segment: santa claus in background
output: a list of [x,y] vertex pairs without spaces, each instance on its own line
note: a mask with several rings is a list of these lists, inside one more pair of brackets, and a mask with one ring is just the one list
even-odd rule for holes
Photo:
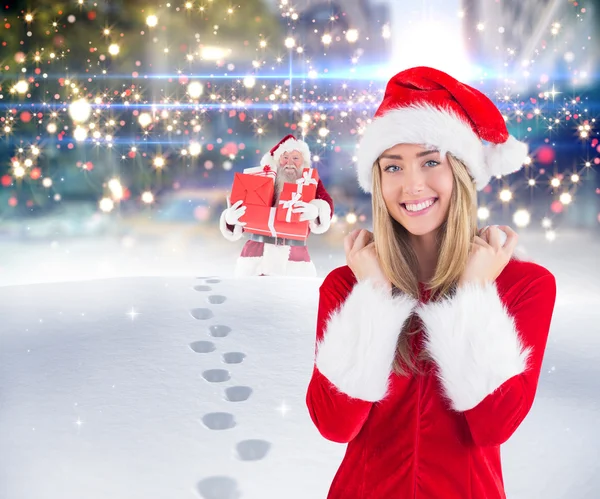
[[[245,244],[236,264],[235,275],[239,277],[244,276],[292,276],[311,277],[316,276],[316,268],[310,258],[306,244],[306,240],[302,241],[248,233],[249,238]],[[288,135],[262,157],[261,166],[269,166],[276,171],[274,195],[272,206],[277,206],[284,183],[295,183],[302,175],[303,168],[311,168],[311,154],[308,146],[304,141],[296,139],[293,135]],[[333,212],[333,201],[319,179],[316,192],[316,198],[308,203],[304,202],[297,202],[292,212],[301,214],[300,221],[309,221],[310,232],[317,234],[325,233],[329,229]],[[242,236],[244,223],[239,220],[245,212],[246,208],[240,200],[231,206],[228,199],[228,208],[223,211],[220,218],[220,229],[224,237],[231,241],[238,241]]]

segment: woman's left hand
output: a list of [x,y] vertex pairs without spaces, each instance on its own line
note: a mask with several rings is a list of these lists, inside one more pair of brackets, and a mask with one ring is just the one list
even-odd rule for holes
[[[481,236],[475,236],[465,271],[459,281],[459,286],[468,282],[481,284],[494,281],[509,262],[518,241],[518,235],[508,226],[492,226],[481,232]],[[502,243],[501,231],[506,234],[506,242]]]

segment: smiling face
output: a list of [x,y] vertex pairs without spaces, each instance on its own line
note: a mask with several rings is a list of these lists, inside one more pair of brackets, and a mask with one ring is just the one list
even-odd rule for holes
[[303,157],[301,153],[297,150],[292,151],[288,152],[287,151],[282,153],[279,159],[279,164],[280,168],[283,167],[291,167],[300,168],[303,163]]
[[451,199],[454,181],[451,165],[446,157],[442,158],[439,151],[413,144],[398,144],[382,153],[378,161],[381,172],[381,190],[383,199],[390,215],[412,235],[422,236],[437,230],[443,224],[447,217]]

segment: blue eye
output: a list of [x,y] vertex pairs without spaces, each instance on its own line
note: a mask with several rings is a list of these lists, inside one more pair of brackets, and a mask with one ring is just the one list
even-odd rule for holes
[[[428,165],[430,167],[434,167],[440,164],[438,161],[432,160],[430,160],[426,162],[425,165]],[[431,166],[430,163],[433,163]]]
[[394,168],[397,169],[392,171],[397,171],[401,168],[395,165],[388,165],[388,166],[384,168],[385,173],[386,172],[389,172],[393,170],[390,170]]

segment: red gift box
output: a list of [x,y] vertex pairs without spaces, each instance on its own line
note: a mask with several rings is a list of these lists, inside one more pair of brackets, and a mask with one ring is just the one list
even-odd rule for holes
[[249,205],[245,214],[246,224],[243,231],[273,237],[300,240],[304,240],[308,237],[309,231],[309,221],[292,223],[277,220],[276,214],[279,210],[274,207],[253,206]]
[[284,183],[279,202],[276,218],[279,221],[291,223],[300,222],[301,213],[292,213],[294,208],[298,207],[297,202],[300,201],[307,203],[315,199],[317,186],[319,178],[317,171],[312,168],[303,168],[302,177],[294,183]]
[[[232,205],[241,200],[244,206],[253,206],[271,207],[273,199],[274,189],[274,179],[271,177],[265,177],[249,174],[239,173],[235,173],[232,189],[230,196],[230,201]],[[247,213],[239,219],[245,223],[247,220]]]

